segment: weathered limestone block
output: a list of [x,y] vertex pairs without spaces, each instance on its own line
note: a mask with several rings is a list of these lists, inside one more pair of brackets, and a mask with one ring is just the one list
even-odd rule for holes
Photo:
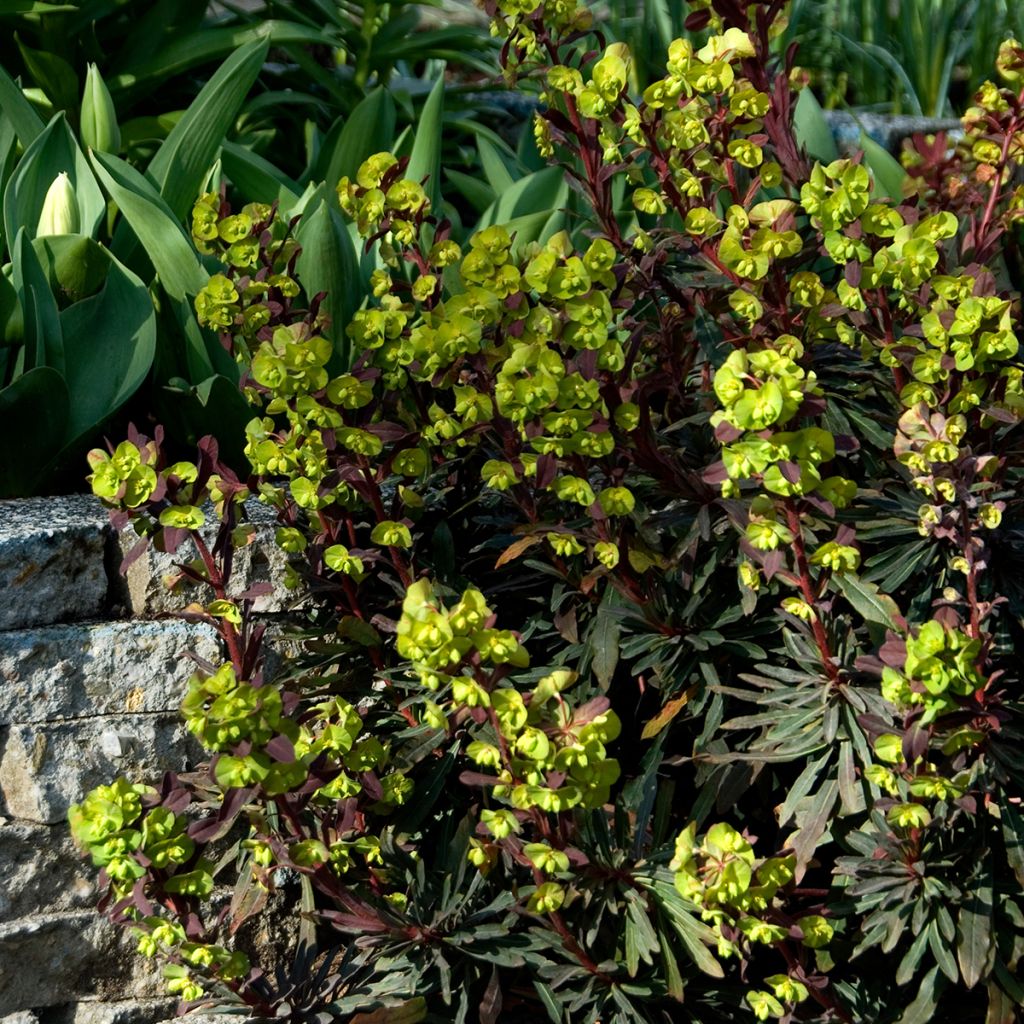
[[[163,998],[112,1002],[100,1002],[86,1001],[70,1005],[61,1013],[48,1012],[48,1024],[79,1024],[152,1024],[174,1016],[178,1000]],[[192,1024],[192,1014],[185,1021]],[[222,1019],[218,1024],[225,1024]]]
[[90,998],[109,1000],[129,998],[154,999],[165,995],[159,972],[153,964],[134,954],[130,935],[92,911],[47,913],[0,924],[0,1014],[66,1004],[71,1000]]
[[[254,605],[255,611],[262,614],[280,612],[290,607],[290,596],[281,583],[287,563],[286,555],[274,542],[276,518],[272,510],[259,502],[252,500],[246,503],[246,514],[257,529],[256,539],[249,545],[235,552],[231,578],[228,590],[229,596],[237,597],[256,584],[269,583],[274,587],[272,592],[258,598]],[[164,578],[180,576],[175,564],[194,559],[197,553],[187,541],[173,557],[151,546],[128,567],[126,578],[128,596],[132,613],[136,615],[159,615],[179,610],[191,601],[210,599],[200,587],[190,586],[187,582],[175,591],[168,591]],[[122,556],[127,555],[138,542],[138,535],[128,526],[119,537]],[[204,538],[209,545],[213,545],[216,529],[206,528]],[[212,518],[212,506],[206,512]]]
[[9,921],[45,910],[51,912],[88,909],[94,907],[99,895],[96,884],[97,871],[79,852],[71,839],[69,827],[65,824],[40,825],[22,821],[0,821],[0,921]]
[[74,624],[0,633],[0,726],[95,716],[114,716],[132,713],[177,710],[194,665],[183,656],[189,650],[210,661],[220,662],[219,648],[213,628],[180,620],[164,620],[155,622],[124,621],[86,625]]
[[0,501],[0,630],[6,630],[100,617],[108,604],[109,580],[106,564],[108,547],[113,541],[106,514],[93,498],[85,496]]
[[13,725],[0,728],[0,814],[37,823],[52,824],[64,821],[69,807],[80,800],[86,791],[124,774],[133,780],[156,782],[165,770],[183,771],[202,757],[198,745],[187,731],[178,712],[155,714],[126,714],[115,719],[93,718],[46,724]]

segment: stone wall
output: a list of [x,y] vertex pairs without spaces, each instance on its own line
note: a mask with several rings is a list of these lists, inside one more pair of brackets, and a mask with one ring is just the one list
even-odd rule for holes
[[[67,809],[91,787],[122,775],[155,782],[165,769],[182,770],[197,754],[177,710],[192,664],[182,655],[189,649],[212,661],[220,658],[211,628],[170,617],[174,604],[161,581],[172,565],[170,557],[154,552],[135,562],[127,579],[119,574],[120,559],[136,538],[116,536],[98,502],[81,497],[0,501],[0,1024],[152,1024],[174,1015],[175,1002],[163,997],[159,976],[133,952],[127,936],[95,913],[94,871],[73,848],[66,822]],[[276,576],[277,562],[265,528],[235,569],[238,588]],[[263,611],[281,610],[281,590],[263,600]]]

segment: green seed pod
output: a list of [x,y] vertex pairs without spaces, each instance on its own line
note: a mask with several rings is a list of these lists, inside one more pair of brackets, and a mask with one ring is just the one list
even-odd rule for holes
[[90,148],[96,151],[116,154],[120,150],[121,135],[112,98],[95,64],[89,64],[86,79],[81,108],[81,134],[83,142]]

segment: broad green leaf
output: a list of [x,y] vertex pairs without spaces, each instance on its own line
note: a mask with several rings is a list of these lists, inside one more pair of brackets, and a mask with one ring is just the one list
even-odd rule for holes
[[23,328],[21,311],[17,293],[7,274],[0,269],[0,350],[4,348],[5,343],[12,344],[20,343]]
[[0,109],[10,121],[23,146],[26,150],[44,129],[45,125],[24,95],[18,84],[8,76],[4,69],[0,65]]
[[903,184],[907,178],[907,172],[900,164],[886,149],[862,132],[860,138],[860,145],[864,152],[866,164],[874,177],[873,196],[889,198],[894,202],[901,202],[903,198]]
[[47,3],[42,0],[0,0],[0,17],[5,17],[26,14],[53,14],[78,10],[77,5]]
[[394,102],[390,93],[384,87],[379,87],[367,95],[352,111],[346,120],[333,148],[326,152],[322,180],[333,190],[343,175],[353,179],[359,167],[370,155],[391,149],[394,136],[396,116]]
[[452,182],[465,199],[476,209],[478,213],[482,213],[497,200],[494,191],[488,183],[469,174],[445,168],[444,172],[447,179]]
[[297,264],[298,275],[309,301],[322,292],[326,293],[324,304],[331,322],[325,333],[332,341],[341,370],[348,371],[350,362],[349,346],[346,328],[362,297],[357,256],[342,217],[328,200],[329,189],[325,184],[319,199],[308,205],[296,229],[296,237],[302,248]]
[[56,53],[46,50],[37,50],[25,44],[15,32],[15,38],[20,53],[27,69],[34,79],[36,84],[51,101],[55,110],[74,110],[78,106],[80,91],[78,75],[70,64]]
[[155,185],[174,216],[184,218],[190,209],[225,136],[231,127],[266,58],[268,42],[263,38],[246,44],[220,66],[172,130],[147,169],[146,176]]
[[24,497],[33,494],[46,466],[61,448],[64,440],[69,406],[68,391],[61,374],[51,367],[36,367],[16,379],[8,386],[0,390],[0,430],[6,438],[17,439],[17,443],[9,443],[0,462],[0,498]]
[[325,41],[323,31],[285,21],[269,19],[250,27],[207,28],[173,37],[154,54],[146,53],[124,64],[117,75],[112,76],[108,83],[113,91],[131,91],[148,82],[159,81],[230,54],[254,48],[263,48],[264,54],[270,45],[322,45]]
[[218,374],[194,386],[185,404],[185,412],[191,433],[197,439],[205,435],[213,435],[219,441],[221,457],[237,470],[243,469],[248,465],[244,455],[245,435],[245,426],[253,417],[254,411],[240,391],[237,382]]
[[79,233],[94,237],[106,211],[106,202],[87,160],[62,114],[57,114],[26,150],[8,184],[4,196],[4,231],[8,241],[16,236],[19,229],[24,228],[30,239],[35,237],[45,198],[50,187],[61,172],[67,173],[74,190],[79,213]]
[[958,934],[957,957],[961,975],[967,988],[972,988],[990,972],[994,948],[993,914],[994,906],[994,897],[990,862],[986,859],[978,877],[968,889],[960,908],[957,927]]
[[497,146],[482,136],[478,136],[476,141],[484,175],[495,194],[499,196],[503,194],[514,185],[515,181],[508,167]]
[[110,255],[103,247],[88,237],[81,235],[64,235],[60,236],[44,236],[33,240],[32,246],[46,276],[51,292],[57,301],[58,307],[63,308],[90,297],[98,292],[107,276],[110,265]]
[[816,98],[810,88],[804,88],[800,93],[794,111],[793,127],[797,142],[804,147],[811,158],[825,164],[830,163],[838,158],[838,151],[833,135]]
[[833,582],[853,608],[868,622],[883,626],[895,632],[901,631],[896,621],[901,617],[898,608],[893,600],[881,592],[877,586],[853,574],[838,574],[833,577]]
[[15,166],[18,144],[18,137],[12,121],[0,107],[0,197],[2,195]]
[[113,199],[152,263],[166,292],[174,299],[197,295],[208,279],[191,242],[180,223],[151,183],[128,163],[113,155],[93,152],[91,158],[98,177]]
[[26,370],[47,365],[60,373],[64,371],[64,347],[58,308],[47,277],[25,230],[20,229],[11,250],[13,268],[12,281],[22,310],[24,343],[25,347],[24,364]]
[[61,314],[65,353],[65,377],[72,400],[68,428],[69,443],[87,435],[113,413],[138,390],[149,372],[156,349],[156,321],[154,308],[147,286],[107,252],[109,267],[105,283],[98,293],[65,309]]
[[269,202],[276,200],[289,206],[298,200],[301,190],[297,184],[269,161],[243,146],[226,140],[221,147],[221,158],[224,172],[241,195],[248,201]]
[[444,105],[444,78],[442,73],[432,89],[422,110],[416,129],[408,166],[404,175],[410,180],[420,182],[427,179],[424,187],[434,210],[439,210],[441,202],[440,180],[441,162],[442,124]]
[[565,204],[569,189],[562,168],[552,167],[526,176],[497,198],[496,202],[483,214],[477,226],[477,230],[496,224],[504,224],[513,219],[531,214],[551,214],[556,212]]

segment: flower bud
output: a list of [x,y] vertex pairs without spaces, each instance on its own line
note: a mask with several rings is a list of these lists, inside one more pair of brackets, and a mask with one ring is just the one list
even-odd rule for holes
[[120,149],[121,135],[112,98],[96,65],[89,63],[81,108],[81,134],[83,142],[92,150],[117,154]]
[[37,237],[60,235],[77,234],[79,230],[79,213],[75,190],[67,172],[60,172],[51,184],[45,197],[36,232]]

